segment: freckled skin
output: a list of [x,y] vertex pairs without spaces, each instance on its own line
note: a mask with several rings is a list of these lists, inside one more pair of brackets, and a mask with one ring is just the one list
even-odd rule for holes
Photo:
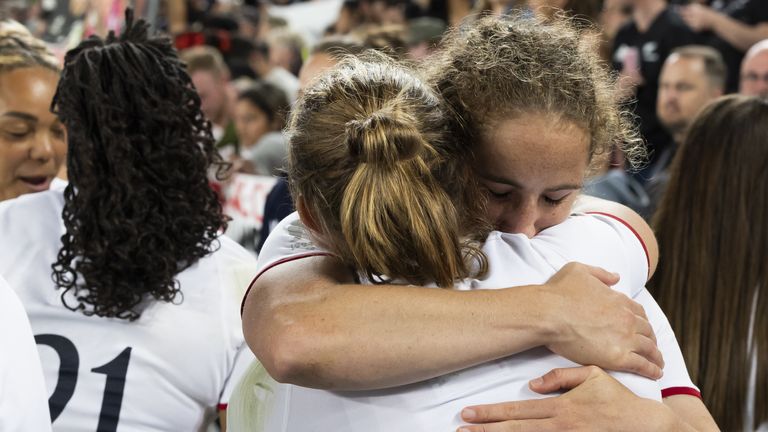
[[562,222],[570,213],[571,207],[579,192],[588,166],[590,136],[584,129],[573,123],[550,115],[529,113],[498,122],[490,129],[478,147],[476,162],[476,168],[483,184],[489,192],[488,212],[497,229],[512,233],[522,233],[531,238],[542,230]]

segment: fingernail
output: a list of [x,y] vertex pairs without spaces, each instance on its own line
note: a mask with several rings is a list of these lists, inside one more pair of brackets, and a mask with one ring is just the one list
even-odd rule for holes
[[[467,408],[463,409],[461,414],[463,419],[466,420],[471,420],[475,419],[477,414],[476,413],[473,409],[472,409]],[[465,428],[463,428],[458,431],[461,432],[469,432],[469,430]]]
[[544,385],[543,384],[544,382],[543,378],[539,377],[530,381],[529,383],[531,387]]

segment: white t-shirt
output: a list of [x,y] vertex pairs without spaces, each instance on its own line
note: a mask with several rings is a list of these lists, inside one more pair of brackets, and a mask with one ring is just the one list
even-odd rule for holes
[[6,432],[51,431],[46,392],[40,361],[28,319],[18,298],[4,280],[0,276],[0,345],[2,349],[0,353],[0,431]]
[[[471,405],[548,397],[530,391],[527,386],[529,380],[544,374],[553,368],[574,366],[571,362],[541,347],[420,383],[384,390],[360,392],[335,392],[281,385],[274,388],[272,417],[267,419],[264,430],[285,432],[338,430],[367,431],[414,430],[418,431],[454,430],[462,423],[458,416],[462,408]],[[662,312],[643,287],[647,277],[648,267],[644,246],[629,228],[615,218],[599,215],[582,215],[571,217],[562,224],[544,231],[532,240],[524,236],[493,232],[483,248],[489,258],[491,272],[486,279],[473,281],[459,289],[502,287],[546,282],[561,266],[570,261],[578,261],[602,266],[621,275],[621,282],[617,288],[643,304],[656,333],[660,348],[665,358],[665,378],[658,382],[627,373],[611,373],[621,382],[640,396],[660,400],[662,396],[684,393],[699,394],[689,378],[677,343]],[[294,213],[280,223],[267,240],[259,260],[259,274],[284,262],[327,253],[315,247]]]
[[114,318],[104,318],[71,311],[62,305],[61,292],[53,283],[51,265],[55,262],[64,229],[61,216],[64,201],[62,192],[51,190],[0,203],[0,273],[17,293],[27,312],[36,338],[50,397],[54,431],[110,430],[131,431],[203,431],[219,409],[225,409],[232,388],[253,357],[244,342],[238,310],[242,292],[238,285],[243,267],[255,267],[254,258],[237,244],[225,237],[219,237],[220,248],[177,276],[183,295],[175,304],[147,300],[139,319],[133,322]]

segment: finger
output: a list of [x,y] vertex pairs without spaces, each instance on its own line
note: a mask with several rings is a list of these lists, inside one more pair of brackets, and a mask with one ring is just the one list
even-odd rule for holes
[[554,422],[548,419],[535,419],[531,420],[527,420],[511,421],[471,425],[466,425],[459,428],[457,432],[553,432],[558,430],[555,426]]
[[639,316],[638,316],[635,323],[635,332],[651,340],[655,345],[657,342],[656,336],[652,326],[648,320],[649,319]]
[[612,286],[618,283],[620,279],[620,277],[617,273],[613,273],[599,267],[592,266],[586,265],[588,272],[603,283],[609,286]]
[[598,368],[594,366],[584,366],[572,368],[562,368],[554,369],[541,377],[530,381],[529,386],[533,391],[543,394],[550,393],[562,390],[569,390],[585,382]]
[[633,352],[628,354],[623,367],[621,370],[627,372],[633,373],[642,376],[655,380],[660,379],[663,375],[663,370],[658,364],[651,361],[647,358],[639,354]]
[[[627,297],[627,307],[636,315],[648,321],[648,316],[645,312],[645,308],[639,303],[633,300],[626,296],[623,297]],[[620,294],[623,295],[625,294]]]
[[462,420],[469,423],[484,423],[513,420],[541,419],[550,417],[555,413],[553,398],[545,398],[547,399],[532,400],[481,405],[471,406],[463,409],[461,413]]
[[663,355],[657,345],[657,341],[644,335],[637,334],[634,340],[636,346],[633,352],[643,357],[660,368],[664,369],[665,363],[663,357]]

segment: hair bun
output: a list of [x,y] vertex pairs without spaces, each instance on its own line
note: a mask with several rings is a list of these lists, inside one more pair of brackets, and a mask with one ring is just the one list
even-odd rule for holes
[[346,123],[346,142],[351,156],[355,161],[383,166],[393,166],[398,162],[414,158],[424,146],[423,138],[413,118],[404,114],[396,114],[389,110],[380,110],[363,119],[353,120]]

